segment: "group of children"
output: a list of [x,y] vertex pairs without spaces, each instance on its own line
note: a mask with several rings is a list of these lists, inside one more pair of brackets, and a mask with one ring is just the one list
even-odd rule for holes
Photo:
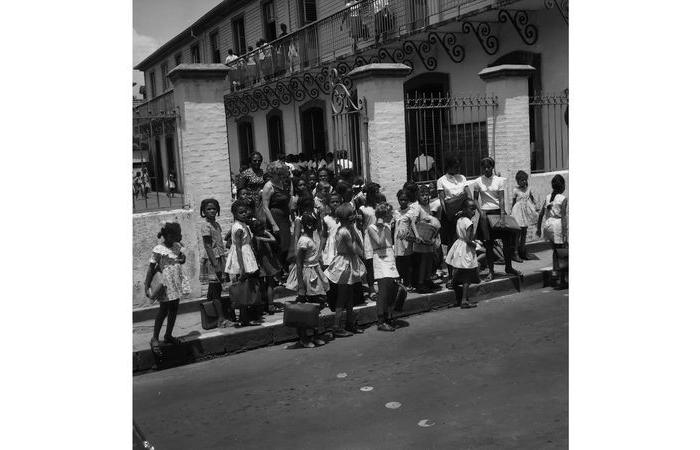
[[[214,199],[204,199],[199,210],[203,220],[200,229],[200,281],[208,284],[207,297],[215,305],[220,327],[259,325],[264,313],[273,314],[280,310],[273,301],[273,289],[278,283],[297,293],[297,302],[310,302],[329,307],[335,314],[332,330],[323,334],[316,330],[298,329],[301,346],[308,348],[325,344],[326,340],[361,333],[352,308],[368,300],[377,301],[377,330],[391,332],[397,328],[392,312],[400,290],[428,293],[441,288],[433,281],[446,264],[451,276],[447,286],[455,292],[455,307],[472,308],[477,305],[469,297],[469,285],[481,282],[480,271],[484,266],[484,246],[480,236],[480,206],[472,195],[464,196],[455,209],[454,217],[446,219],[435,200],[434,186],[408,181],[396,195],[398,210],[388,203],[377,183],[364,183],[349,169],[340,170],[336,181],[331,181],[332,171],[292,171],[286,185],[290,189],[291,243],[287,252],[279,248],[279,240],[256,211],[256,193],[242,186],[230,209],[233,219],[230,233],[225,234],[216,219],[221,214],[219,202]],[[179,225],[172,223],[164,226],[159,235],[164,241],[155,247],[145,284],[147,295],[162,302],[151,343],[157,349],[160,327],[167,316],[166,342],[177,342],[172,333],[179,300],[189,282],[180,267],[185,261],[182,251]],[[566,248],[568,232],[564,178],[557,174],[552,181],[552,192],[538,212],[527,182],[527,173],[517,173],[511,213],[520,227],[518,251],[521,257],[527,257],[524,246],[527,229],[537,221],[538,236],[544,234],[556,250]],[[253,282],[260,288],[255,300],[238,301],[238,295],[231,295],[232,304],[222,302],[222,285],[228,282],[235,286]],[[156,272],[163,272],[165,293],[155,294],[150,283]],[[448,223],[456,229],[449,242],[441,242],[441,223]],[[281,260],[277,255],[289,253],[287,258]]]

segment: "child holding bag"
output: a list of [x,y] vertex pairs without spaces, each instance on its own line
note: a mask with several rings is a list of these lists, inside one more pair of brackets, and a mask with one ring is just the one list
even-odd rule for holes
[[514,261],[519,262],[517,256],[523,260],[528,260],[525,245],[528,227],[535,224],[538,219],[538,213],[534,201],[534,197],[528,186],[528,174],[521,170],[516,173],[516,177],[517,186],[514,190],[513,200],[511,214],[515,219],[521,229],[516,246],[517,251],[517,255],[514,255]]
[[478,305],[470,301],[468,295],[469,284],[472,283],[476,284],[480,283],[479,272],[479,265],[476,252],[477,245],[475,241],[475,226],[472,221],[476,211],[476,203],[471,198],[465,198],[460,215],[456,225],[456,232],[457,238],[448,252],[446,259],[446,263],[453,268],[452,287],[455,293],[455,297],[456,301],[455,306],[459,306],[464,309],[476,307]]
[[229,274],[232,284],[230,289],[232,306],[240,309],[239,321],[235,326],[260,325],[260,321],[252,321],[253,308],[261,303],[258,278],[259,268],[251,245],[253,237],[247,222],[251,212],[247,205],[238,200],[233,203],[231,208],[234,218],[231,231],[232,239],[232,245],[226,261],[225,272]]

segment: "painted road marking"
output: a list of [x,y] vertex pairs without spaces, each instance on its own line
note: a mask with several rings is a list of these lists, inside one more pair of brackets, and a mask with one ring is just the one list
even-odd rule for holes
[[371,386],[364,386],[360,388],[361,391],[366,392],[372,391],[374,388]]
[[347,377],[347,373],[338,373],[337,376],[337,378],[345,378]]
[[397,409],[401,407],[402,406],[400,402],[389,402],[385,404],[385,407],[391,409]]
[[418,426],[423,427],[430,427],[436,424],[435,423],[435,422],[431,420],[427,419],[423,419],[418,422]]

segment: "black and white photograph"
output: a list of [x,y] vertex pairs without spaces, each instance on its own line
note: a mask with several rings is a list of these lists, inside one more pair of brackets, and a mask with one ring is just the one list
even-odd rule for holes
[[694,52],[699,7],[663,3],[549,0],[137,0],[113,2],[39,0],[4,4],[6,38],[2,71],[2,184],[6,206],[2,221],[3,300],[3,449],[312,450],[695,449],[700,380],[697,286],[696,187],[699,90]]
[[157,0],[134,1],[133,198],[133,439],[161,448],[419,449],[436,448],[566,448],[568,440],[568,332],[569,102],[568,1],[299,0],[167,2],[169,14],[164,16]]

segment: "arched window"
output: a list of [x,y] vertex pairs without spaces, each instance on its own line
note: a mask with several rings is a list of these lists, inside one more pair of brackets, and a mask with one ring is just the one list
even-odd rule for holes
[[267,115],[267,125],[268,135],[269,153],[271,161],[281,154],[285,154],[284,139],[284,135],[282,113],[279,109],[273,109]]
[[237,128],[239,147],[240,166],[248,166],[250,154],[255,151],[253,121],[250,116],[245,116],[237,121]]

